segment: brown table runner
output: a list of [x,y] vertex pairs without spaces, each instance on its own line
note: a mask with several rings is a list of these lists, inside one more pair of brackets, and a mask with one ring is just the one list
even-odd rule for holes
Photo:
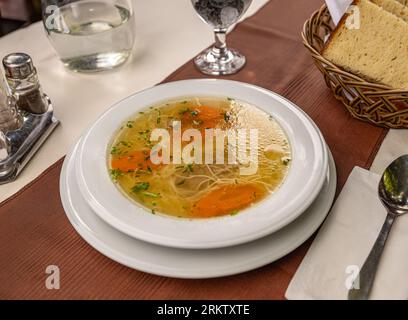
[[[282,259],[262,268],[236,276],[206,280],[183,280],[154,276],[127,268],[103,256],[86,243],[75,231],[68,221],[61,205],[59,193],[59,179],[62,159],[16,195],[0,204],[0,299],[49,299],[118,298],[141,299],[282,299],[289,282],[310,245],[310,240],[293,252]],[[229,44],[241,51],[248,57],[248,64],[240,73],[227,78],[256,84],[279,93],[296,103],[311,116],[321,129],[333,153],[337,166],[339,191],[354,166],[369,167],[386,133],[384,130],[353,119],[325,86],[322,76],[314,66],[301,42],[300,33],[303,23],[321,4],[322,0],[272,0],[255,15],[238,26],[229,37]],[[49,265],[58,265],[61,272],[61,289],[48,291],[45,286],[45,268]],[[188,62],[165,81],[205,77],[195,70],[193,62]]]

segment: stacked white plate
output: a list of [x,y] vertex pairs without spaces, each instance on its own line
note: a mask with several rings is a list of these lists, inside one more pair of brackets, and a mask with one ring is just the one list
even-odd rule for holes
[[[330,209],[336,189],[336,172],[334,162],[319,130],[307,115],[291,102],[272,92],[252,85],[233,81],[208,79],[179,81],[157,86],[124,99],[104,113],[83,135],[66,157],[60,179],[61,199],[68,218],[79,234],[98,251],[116,261],[132,268],[154,274],[182,278],[206,278],[230,275],[260,267],[276,260],[291,252],[309,238],[321,224]],[[179,219],[160,214],[152,215],[122,195],[109,176],[107,165],[108,146],[113,136],[122,123],[140,111],[159,102],[182,96],[217,96],[232,97],[256,106],[273,116],[287,134],[292,151],[292,161],[288,175],[280,188],[272,195],[258,204],[243,211],[238,215],[209,219]]]

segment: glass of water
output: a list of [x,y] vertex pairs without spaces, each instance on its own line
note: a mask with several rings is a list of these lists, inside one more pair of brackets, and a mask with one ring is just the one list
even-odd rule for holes
[[130,56],[134,44],[135,30],[135,25],[132,7],[130,0],[42,0],[43,23],[49,39],[65,66],[72,70],[80,72],[91,72],[108,70],[123,64]]
[[195,58],[195,63],[199,70],[206,74],[213,75],[226,75],[236,73],[244,66],[246,61],[245,56],[233,49],[228,48],[226,44],[226,35],[228,28],[239,20],[251,4],[252,0],[191,0],[194,7],[199,16],[207,23],[213,27],[215,36],[215,43],[213,47],[204,51]]

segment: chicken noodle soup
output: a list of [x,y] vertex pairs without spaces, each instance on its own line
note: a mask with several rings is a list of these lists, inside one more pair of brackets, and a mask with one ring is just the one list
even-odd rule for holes
[[[158,212],[182,218],[208,218],[227,215],[234,215],[265,198],[279,188],[287,174],[290,166],[291,150],[286,135],[279,125],[270,115],[250,104],[230,98],[193,97],[167,101],[146,109],[124,123],[113,139],[109,151],[108,163],[111,177],[123,193],[146,208],[152,213]],[[152,133],[156,133],[158,128],[162,132],[168,132],[167,141],[162,136],[157,142],[151,139]],[[200,135],[200,140],[194,134],[189,141],[182,141],[181,137],[189,130]],[[246,163],[242,157],[242,150],[248,155]],[[201,148],[188,148],[197,143]],[[199,149],[203,153],[198,156],[195,152]],[[156,161],[165,158],[170,161]],[[255,145],[257,150],[250,150]]]

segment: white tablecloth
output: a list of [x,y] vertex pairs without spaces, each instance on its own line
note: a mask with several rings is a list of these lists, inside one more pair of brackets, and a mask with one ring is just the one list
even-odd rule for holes
[[[6,36],[0,39],[0,58],[11,52],[25,52],[31,55],[36,66],[44,90],[52,99],[56,110],[55,112],[61,124],[14,183],[0,186],[0,202],[12,195],[36,177],[65,154],[84,129],[111,105],[135,92],[152,86],[162,81],[175,70],[213,42],[213,34],[211,28],[199,19],[189,0],[133,0],[136,21],[137,37],[133,59],[124,66],[111,72],[91,75],[73,73],[65,69],[47,39],[41,23],[37,23]],[[254,0],[244,18],[248,17],[260,9],[269,0]]]

